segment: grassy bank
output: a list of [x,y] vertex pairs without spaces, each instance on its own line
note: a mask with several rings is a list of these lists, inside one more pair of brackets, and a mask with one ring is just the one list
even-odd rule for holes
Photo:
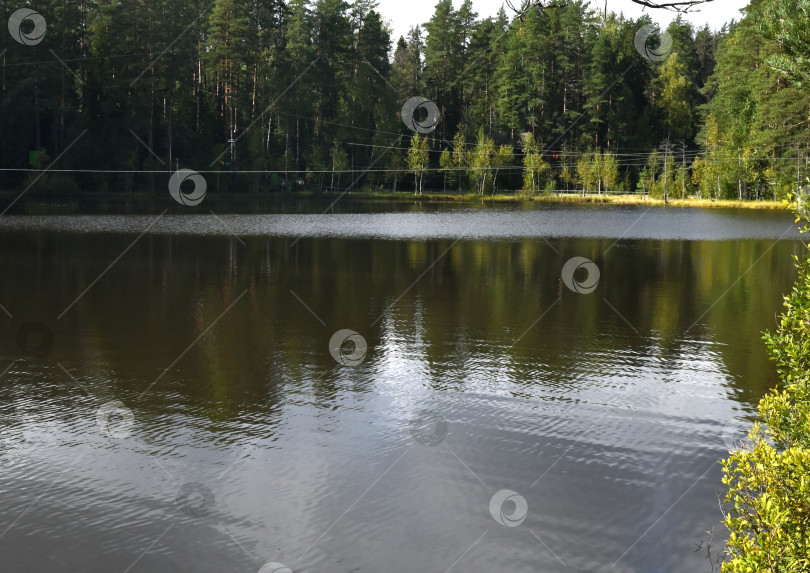
[[[414,195],[412,191],[363,191],[353,190],[345,193],[341,192],[298,191],[287,193],[270,193],[218,192],[214,190],[209,192],[211,199],[231,198],[237,200],[320,199],[332,201],[339,197],[356,200],[373,200],[407,202],[419,201],[451,203],[473,202],[480,203],[557,203],[623,205],[714,208],[736,208],[774,210],[784,210],[789,208],[785,203],[777,201],[758,201],[714,200],[693,198],[665,200],[637,194],[584,195],[570,193],[561,195],[548,193],[544,194],[529,195],[518,192],[482,196],[475,193],[455,193],[427,192],[421,195]],[[114,193],[92,192],[61,194],[57,193],[43,194],[27,193],[26,200],[46,202],[50,201],[89,200],[123,201],[145,199],[154,199],[162,196],[161,192],[136,191],[129,193]],[[0,191],[0,201],[11,201],[19,195],[19,191]]]
[[629,194],[604,195],[590,194],[585,195],[575,194],[541,194],[530,196],[519,193],[512,194],[478,195],[474,193],[464,194],[438,193],[425,193],[421,195],[414,195],[408,192],[351,192],[352,197],[363,197],[379,199],[400,200],[456,201],[497,202],[541,202],[632,205],[682,207],[731,208],[740,208],[774,210],[784,210],[790,208],[782,202],[776,201],[758,201],[714,200],[693,198],[679,199],[670,199],[665,203],[663,199],[651,198],[645,195]]

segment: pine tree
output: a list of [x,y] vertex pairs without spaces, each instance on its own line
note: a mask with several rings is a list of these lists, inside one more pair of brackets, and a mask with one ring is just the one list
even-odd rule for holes
[[249,25],[249,18],[244,4],[235,0],[216,0],[209,19],[208,36],[210,47],[207,53],[208,69],[214,78],[215,92],[218,102],[218,115],[224,126],[224,140],[226,145],[231,142],[229,155],[231,162],[236,160],[236,147],[232,142],[237,138],[237,130],[245,110],[249,106],[245,100],[246,95],[242,88],[246,83],[243,65],[246,60],[249,43],[248,37]]
[[460,87],[458,83],[463,46],[459,43],[458,30],[459,26],[458,13],[453,9],[452,0],[440,0],[436,6],[436,10],[429,22],[424,25],[428,33],[425,45],[425,65],[424,78],[428,96],[439,106],[441,117],[438,134],[441,139],[449,139],[448,126],[458,125],[460,118]]
[[[288,190],[294,185],[278,182],[305,178],[324,187],[345,183],[340,172],[361,173],[357,185],[372,187],[383,179],[396,190],[399,174],[363,170],[388,153],[380,163],[394,170],[406,170],[406,155],[389,141],[395,134],[412,135],[398,116],[404,102],[412,96],[430,97],[441,108],[441,125],[434,134],[416,139],[416,193],[423,189],[434,138],[445,142],[438,161],[445,185],[474,188],[480,193],[521,182],[502,172],[516,163],[509,150],[521,146],[524,188],[536,192],[542,187],[541,173],[550,170],[539,151],[545,148],[560,160],[556,177],[568,188],[578,172],[586,190],[613,192],[619,184],[658,195],[679,189],[685,196],[689,169],[684,153],[673,157],[671,144],[662,153],[654,149],[663,139],[700,152],[692,173],[700,194],[741,198],[786,198],[804,179],[810,139],[807,123],[810,37],[803,15],[810,1],[753,0],[742,20],[715,32],[706,27],[696,30],[679,17],[666,28],[673,39],[672,53],[662,63],[648,60],[633,45],[638,28],[653,23],[649,14],[636,21],[612,14],[597,15],[584,0],[573,0],[550,11],[532,10],[510,23],[503,8],[495,18],[477,18],[471,1],[440,0],[424,29],[418,25],[397,42],[391,59],[389,31],[372,0],[216,0],[211,7],[196,0],[102,0],[49,5],[47,45],[73,68],[42,62],[45,45],[32,47],[11,43],[0,57],[0,129],[16,137],[0,141],[0,154],[8,167],[22,169],[35,164],[54,156],[88,127],[80,152],[60,160],[65,168],[88,166],[117,172],[70,175],[71,184],[105,190],[157,187],[160,178],[151,172],[183,166],[233,170],[217,189]],[[646,167],[616,161],[616,149],[653,152]],[[0,171],[0,187],[22,187],[29,176],[23,172]],[[7,20],[16,3],[0,0],[0,15]]]

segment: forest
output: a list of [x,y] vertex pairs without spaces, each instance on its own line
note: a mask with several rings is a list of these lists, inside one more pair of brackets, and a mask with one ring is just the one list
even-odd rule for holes
[[[265,193],[332,190],[535,194],[557,191],[754,200],[787,198],[805,183],[810,140],[808,79],[810,42],[802,1],[752,0],[741,21],[697,29],[680,17],[659,30],[648,14],[635,21],[577,0],[554,8],[530,10],[519,18],[506,8],[492,18],[479,18],[467,0],[456,10],[450,0],[440,0],[428,21],[395,40],[372,0],[213,0],[84,0],[24,4],[44,19],[41,38],[32,19],[22,22],[20,41],[8,37],[0,53],[0,190],[19,190],[37,178],[36,192],[164,192],[170,174],[181,168],[197,171],[214,191],[225,193]],[[0,17],[12,20],[22,4],[0,0]]]

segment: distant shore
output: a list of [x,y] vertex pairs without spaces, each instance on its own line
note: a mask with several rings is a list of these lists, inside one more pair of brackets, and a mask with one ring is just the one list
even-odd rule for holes
[[[292,199],[322,199],[332,201],[340,197],[356,200],[375,200],[405,202],[419,201],[461,203],[465,202],[488,203],[566,203],[618,205],[637,205],[663,207],[734,208],[769,210],[789,210],[791,206],[781,201],[761,200],[715,200],[690,197],[684,199],[671,198],[665,203],[663,199],[639,194],[582,194],[567,192],[563,194],[545,193],[530,195],[521,192],[480,195],[473,193],[426,192],[417,196],[411,191],[327,191],[322,192],[305,190],[287,193],[221,193],[216,191],[209,193],[211,199],[226,199],[243,200],[256,199],[269,200]],[[38,203],[59,203],[74,200],[132,200],[153,199],[159,196],[158,192],[135,191],[130,193],[91,192],[65,195],[55,194],[31,194],[25,199]],[[20,192],[0,191],[0,203],[16,199]]]
[[[495,202],[493,203],[548,202],[594,204],[641,205],[650,206],[724,208],[740,208],[770,210],[787,210],[791,207],[780,201],[752,201],[699,199],[692,197],[683,199],[669,198],[666,203],[661,199],[638,194],[582,194],[567,192],[565,194],[547,193],[528,195],[519,192],[510,194],[480,195],[473,193],[458,193],[426,192],[421,195],[415,195],[411,192],[402,191],[392,192],[381,192],[353,191],[349,194],[354,198],[380,199],[409,201],[418,200],[445,202]],[[320,193],[305,192],[300,195],[312,197],[321,196],[326,197],[337,196],[340,192]]]
[[772,210],[788,210],[789,206],[780,201],[758,201],[716,200],[692,198],[678,199],[671,198],[666,202],[662,199],[636,194],[589,194],[585,195],[570,193],[562,194],[539,194],[531,196],[518,193],[512,194],[478,195],[474,193],[466,194],[436,193],[426,193],[422,195],[415,195],[403,192],[391,193],[378,193],[358,192],[351,195],[373,198],[402,199],[423,199],[445,201],[519,202],[550,202],[604,204],[615,204],[684,207],[729,208],[742,208]]

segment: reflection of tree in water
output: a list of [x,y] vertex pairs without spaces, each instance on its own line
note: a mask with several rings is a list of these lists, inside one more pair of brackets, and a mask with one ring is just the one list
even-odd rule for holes
[[250,239],[246,241],[247,265],[251,280],[257,284],[283,284],[287,268],[287,249],[276,244],[277,242],[270,239]]
[[[654,361],[663,378],[681,380],[691,372],[726,381],[740,400],[753,403],[776,381],[759,339],[761,331],[773,326],[773,317],[796,275],[790,257],[795,243],[752,240],[728,241],[621,241],[608,251],[614,240],[570,239],[495,241],[386,241],[306,238],[290,248],[288,238],[245,237],[245,247],[220,238],[154,236],[140,241],[68,315],[55,333],[63,346],[52,356],[83,381],[109,380],[110,393],[123,399],[132,391],[141,392],[247,288],[247,293],[159,382],[160,388],[146,395],[156,409],[178,407],[162,403],[168,396],[185,406],[203,409],[214,419],[226,419],[238,412],[277,402],[290,392],[309,394],[325,406],[341,387],[375,392],[377,367],[393,363],[422,376],[431,387],[465,390],[489,375],[493,389],[506,377],[520,393],[532,394],[540,384],[580,390],[626,369],[629,360]],[[39,242],[4,253],[5,261],[21,269],[3,298],[21,301],[47,284],[56,314],[132,240],[128,237],[59,236],[59,250],[45,234]],[[597,291],[584,296],[559,285],[563,263],[576,255],[586,257],[599,266],[602,276]],[[329,353],[329,337],[343,327],[359,332],[368,342],[368,358],[355,369],[340,367]],[[0,355],[14,354],[15,330],[0,324],[0,333],[9,345]],[[37,248],[52,253],[34,269],[19,262],[36,259]],[[291,295],[291,289],[325,321],[324,327]]]

